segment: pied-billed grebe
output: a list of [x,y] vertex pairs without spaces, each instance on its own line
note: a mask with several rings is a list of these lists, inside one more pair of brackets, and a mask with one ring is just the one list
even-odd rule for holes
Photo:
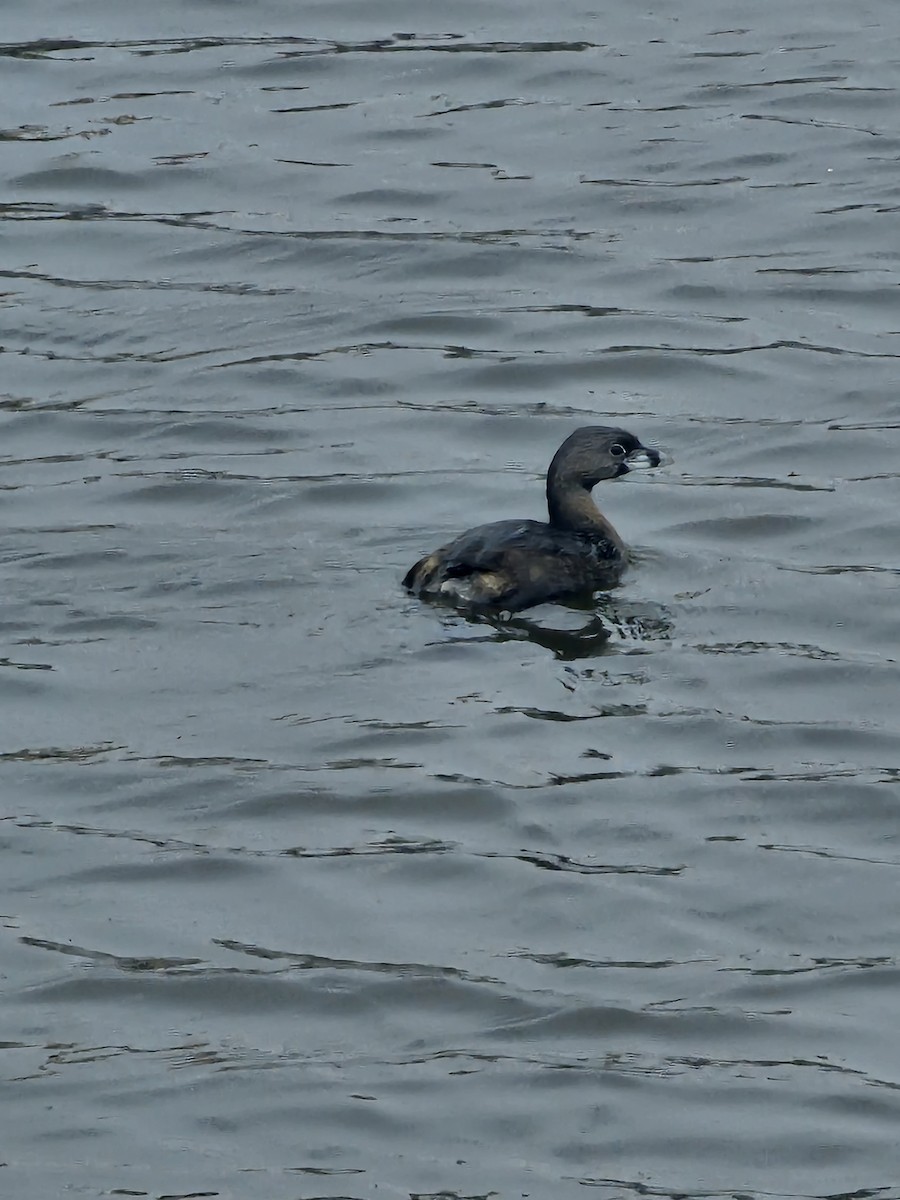
[[574,597],[616,585],[625,567],[628,555],[622,539],[596,506],[590,492],[599,481],[623,475],[634,469],[659,466],[660,454],[623,429],[595,426],[580,428],[570,435],[555,454],[548,471],[546,486],[549,521],[507,520],[474,527],[415,564],[403,579],[404,586],[417,596],[444,600],[459,607],[486,612],[514,612],[542,603]]

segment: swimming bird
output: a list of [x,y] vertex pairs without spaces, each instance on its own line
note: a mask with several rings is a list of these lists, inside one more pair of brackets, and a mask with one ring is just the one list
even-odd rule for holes
[[620,428],[590,426],[577,429],[563,442],[550,463],[545,484],[549,521],[505,520],[476,526],[419,561],[407,573],[402,584],[416,596],[444,601],[463,609],[487,613],[516,612],[539,604],[574,598],[616,585],[627,564],[627,547],[609,521],[600,513],[590,493],[600,480],[615,478],[636,469],[659,466],[660,452],[642,445],[635,436]]

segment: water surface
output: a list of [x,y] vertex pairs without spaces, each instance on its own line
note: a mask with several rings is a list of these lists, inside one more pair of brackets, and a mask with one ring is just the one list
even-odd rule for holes
[[[288,1200],[349,1197],[893,1196],[900,1167],[895,1019],[898,752],[896,555],[900,24],[893,3],[683,4],[676,11],[459,3],[439,12],[408,3],[107,6],[83,0],[53,18],[24,6],[4,16],[0,393],[0,813],[4,863],[2,1185],[20,1200],[67,1194]],[[593,613],[546,607],[500,630],[410,601],[398,582],[415,557],[481,519],[542,516],[542,474],[557,444],[582,423],[619,424],[671,452],[671,466],[598,489],[598,500],[637,553],[635,570]]]

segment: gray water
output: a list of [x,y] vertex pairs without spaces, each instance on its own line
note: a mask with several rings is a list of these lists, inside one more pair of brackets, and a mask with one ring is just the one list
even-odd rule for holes
[[[284,1200],[397,1197],[900,1196],[898,1000],[898,355],[900,351],[900,14],[895,0],[624,5],[365,2],[76,4],[3,7],[0,270],[0,836],[2,840],[0,1194],[19,1200],[116,1195]],[[483,519],[543,516],[542,473],[561,439],[582,423],[618,424],[668,451],[669,466],[597,488],[597,499],[635,551],[635,569],[593,612],[546,606],[507,626],[478,623],[410,600],[398,582],[416,557]]]

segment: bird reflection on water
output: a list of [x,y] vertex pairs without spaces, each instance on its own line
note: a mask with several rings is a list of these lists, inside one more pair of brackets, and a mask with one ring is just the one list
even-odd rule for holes
[[568,602],[566,606],[574,619],[571,625],[559,624],[549,625],[533,616],[462,613],[446,617],[445,626],[459,628],[461,619],[485,632],[451,639],[469,642],[494,642],[527,641],[550,651],[559,661],[572,662],[617,653],[636,653],[647,643],[669,640],[672,628],[670,616],[663,606],[649,603],[623,604],[607,594],[595,598]]

